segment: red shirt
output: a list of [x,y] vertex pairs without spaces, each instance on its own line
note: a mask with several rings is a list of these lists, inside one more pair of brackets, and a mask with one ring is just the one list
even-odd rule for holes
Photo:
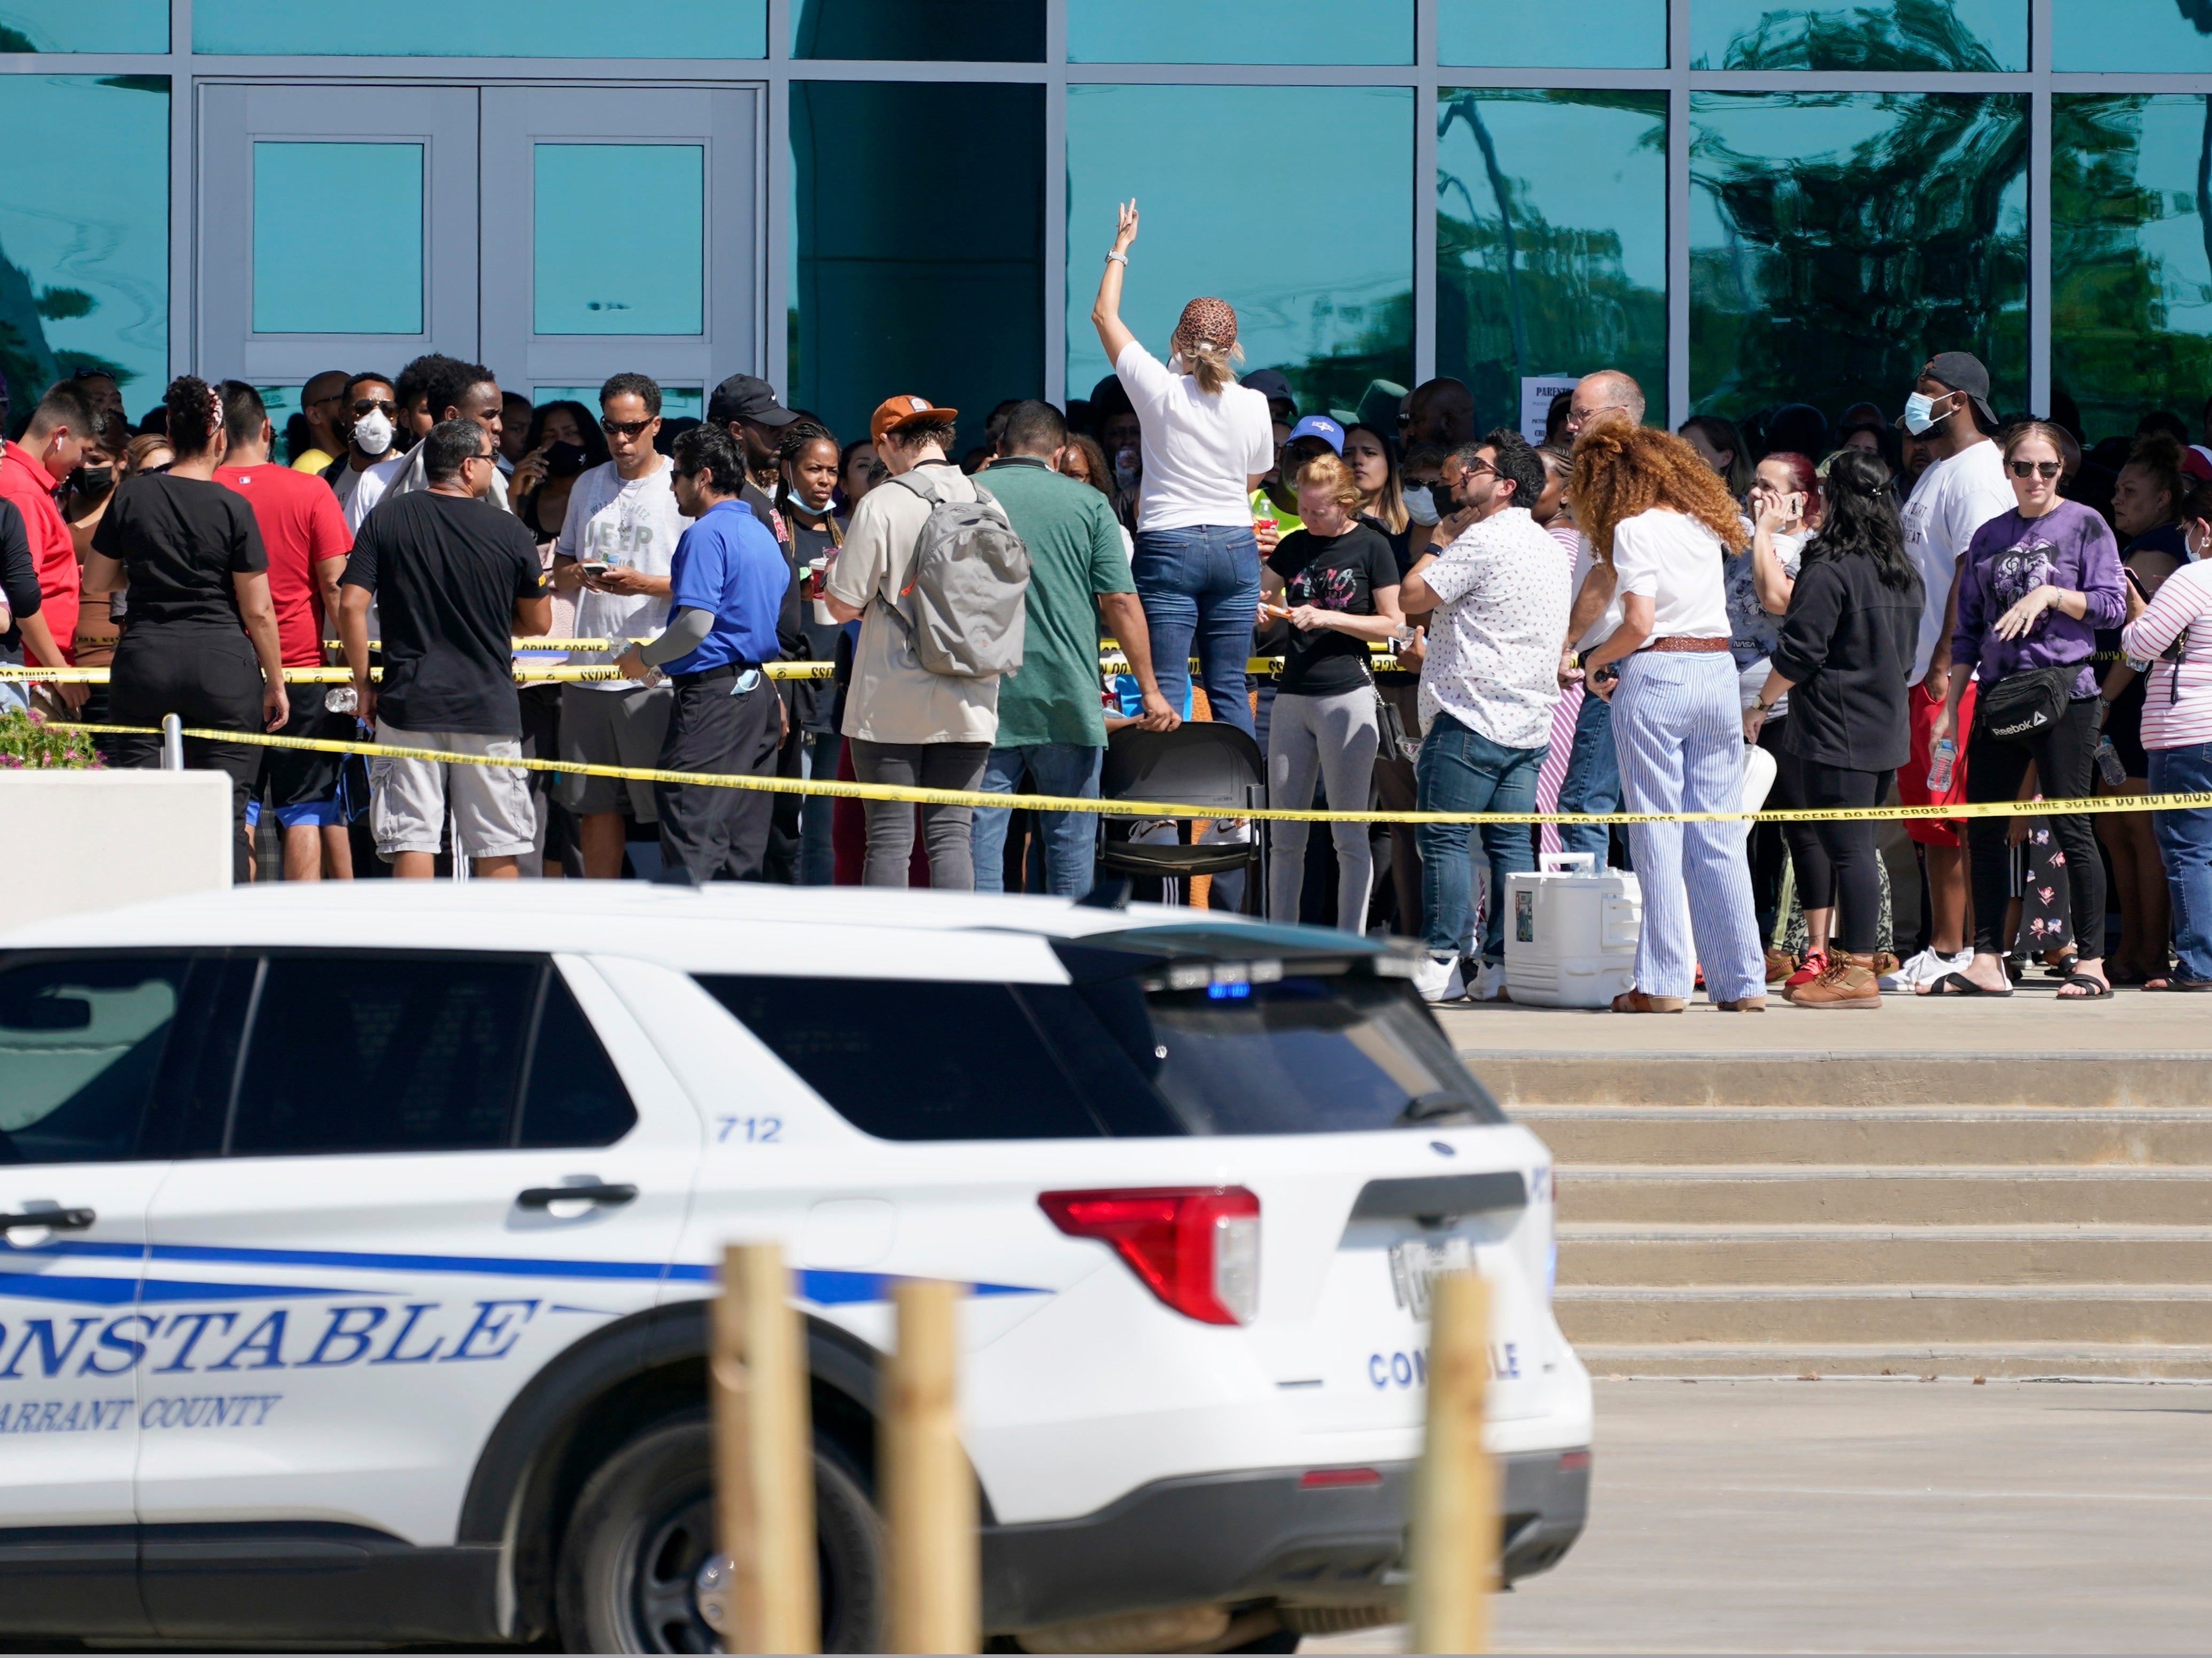
[[26,449],[10,440],[0,452],[0,496],[14,503],[23,517],[41,597],[40,612],[66,661],[70,659],[82,591],[82,577],[70,531],[52,497],[57,483]]
[[276,623],[282,664],[288,667],[313,667],[323,664],[324,616],[317,568],[324,561],[346,558],[353,544],[334,491],[317,476],[295,471],[272,460],[248,466],[217,467],[213,478],[247,499],[268,554],[268,580]]

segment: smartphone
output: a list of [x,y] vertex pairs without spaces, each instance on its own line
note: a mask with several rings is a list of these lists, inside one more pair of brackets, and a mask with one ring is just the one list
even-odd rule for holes
[[587,561],[580,562],[579,568],[586,574],[594,577],[603,576],[611,567],[608,562],[602,561]]

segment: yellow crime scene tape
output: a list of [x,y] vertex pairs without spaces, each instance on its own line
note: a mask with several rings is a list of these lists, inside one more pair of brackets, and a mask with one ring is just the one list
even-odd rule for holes
[[[520,683],[605,681],[623,678],[619,670],[609,665],[580,666],[517,665],[514,676]],[[66,683],[108,683],[111,671],[107,667],[64,668],[0,666],[0,680]],[[833,662],[794,661],[764,664],[760,671],[773,679],[805,680],[829,678],[834,672]],[[287,668],[282,675],[287,683],[350,684],[353,677],[349,670],[342,666],[313,668]],[[373,666],[371,679],[380,681],[383,670]]]
[[[623,767],[556,760],[465,755],[434,749],[201,728],[184,728],[187,738],[447,763],[507,767],[630,780],[740,788],[775,793],[1129,817],[1231,822],[1252,820],[1454,824],[1648,824],[1698,822],[1837,822],[2004,817],[2212,808],[2212,791],[2154,796],[2099,797],[2091,800],[1967,803],[1948,805],[1778,810],[1757,812],[1610,813],[1469,812],[1256,808],[1226,813],[1220,806],[909,787],[819,779],[804,780]],[[46,730],[95,734],[161,735],[157,727],[48,720]]]

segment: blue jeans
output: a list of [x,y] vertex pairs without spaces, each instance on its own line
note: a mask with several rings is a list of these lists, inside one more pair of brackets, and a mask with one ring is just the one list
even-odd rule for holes
[[[1098,794],[1103,749],[1063,744],[992,749],[977,789],[990,793],[1014,793],[1025,770],[1033,779],[1036,793],[1094,799]],[[1080,897],[1095,884],[1097,815],[1086,812],[1048,811],[1037,814],[1046,851],[1047,890],[1054,896]],[[971,840],[976,892],[1004,891],[1003,859],[1012,808],[977,808],[975,812]]]
[[[1579,708],[1567,768],[1560,785],[1557,805],[1560,812],[1610,813],[1620,810],[1621,786],[1617,752],[1611,732],[1612,705],[1594,693],[1586,693]],[[1592,853],[1594,871],[1607,867],[1610,830],[1607,825],[1564,824],[1558,828],[1562,852]]]
[[1260,567],[1256,544],[1249,523],[1228,526],[1195,526],[1137,532],[1132,567],[1133,581],[1149,629],[1153,666],[1159,689],[1171,706],[1182,706],[1188,683],[1188,664],[1194,641],[1212,718],[1255,734],[1247,692],[1247,671],[1260,592]]
[[[1417,809],[1426,811],[1533,811],[1545,746],[1517,748],[1498,744],[1440,711],[1425,736],[1416,766]],[[1416,841],[1421,856],[1425,936],[1430,952],[1437,958],[1473,952],[1468,841],[1472,824],[1417,824]],[[1490,864],[1492,899],[1480,953],[1485,963],[1503,962],[1506,877],[1535,869],[1528,824],[1482,825],[1481,838]]]
[[[2168,878],[2179,978],[2193,982],[2212,981],[2212,809],[2154,811],[2153,828]],[[2175,749],[2151,750],[2148,755],[2149,788],[2152,794],[2212,791],[2212,744],[2198,744]]]
[[[835,798],[825,794],[810,794],[803,798],[800,814],[800,844],[798,885],[828,886],[834,883],[834,851],[831,840]],[[836,780],[842,740],[837,732],[809,732],[805,736],[800,747],[801,775],[805,778]]]

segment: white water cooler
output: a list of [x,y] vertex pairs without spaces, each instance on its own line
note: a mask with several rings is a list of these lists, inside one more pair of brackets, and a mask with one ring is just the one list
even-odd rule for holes
[[1640,886],[1633,872],[1595,869],[1589,853],[1544,853],[1538,872],[1508,876],[1504,940],[1507,993],[1514,1004],[1601,1009],[1633,987],[1633,970],[1641,918]]

